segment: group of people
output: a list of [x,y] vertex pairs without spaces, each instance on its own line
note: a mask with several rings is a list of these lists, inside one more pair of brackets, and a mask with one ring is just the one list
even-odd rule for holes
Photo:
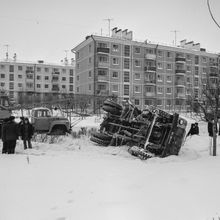
[[14,116],[10,116],[10,117],[5,119],[2,125],[1,134],[3,144],[2,153],[5,154],[15,154],[16,142],[19,138],[19,137],[23,140],[24,148],[24,149],[31,148],[32,148],[31,139],[33,135],[34,131],[34,128],[32,124],[30,123],[28,118],[24,117],[22,117],[20,118],[20,122],[18,123],[15,122],[15,118]]

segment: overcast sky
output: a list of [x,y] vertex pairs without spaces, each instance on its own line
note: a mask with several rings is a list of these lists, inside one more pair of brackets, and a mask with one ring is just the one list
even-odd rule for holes
[[[72,57],[71,49],[85,39],[86,36],[96,33],[106,35],[108,34],[108,22],[103,19],[112,18],[111,24],[111,28],[116,27],[133,31],[134,40],[143,41],[147,39],[151,41],[172,44],[175,36],[173,30],[177,30],[177,42],[185,38],[189,41],[200,42],[202,47],[214,52],[220,52],[220,30],[212,20],[207,8],[207,0],[136,0],[132,1],[128,0],[38,0],[0,0],[0,57],[2,60],[5,56],[6,48],[4,45],[9,44],[9,57],[12,57],[16,51],[19,60],[35,61],[41,59],[50,62],[58,62],[65,57],[65,50],[68,50],[68,58]],[[220,24],[220,0],[209,0],[215,18]]]

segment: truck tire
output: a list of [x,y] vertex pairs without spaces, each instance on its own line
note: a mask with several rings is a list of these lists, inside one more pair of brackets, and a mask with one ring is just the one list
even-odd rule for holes
[[103,140],[93,136],[90,138],[90,141],[94,142],[102,146],[108,146],[110,142],[109,140]]
[[105,100],[103,104],[103,105],[107,105],[115,108],[119,110],[122,110],[122,106],[119,104],[113,101],[109,100]]
[[105,103],[102,108],[103,110],[113,115],[121,116],[119,115],[121,115],[121,111],[118,109],[109,105],[105,105]]

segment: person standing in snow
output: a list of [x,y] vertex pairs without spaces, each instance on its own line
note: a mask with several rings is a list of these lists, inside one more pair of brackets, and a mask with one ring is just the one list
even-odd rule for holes
[[29,122],[28,118],[24,118],[24,122],[20,124],[20,129],[19,127],[21,137],[22,141],[23,139],[24,149],[31,148],[32,148],[31,139],[34,133],[34,129],[33,125]]
[[8,154],[14,154],[15,152],[16,142],[18,138],[18,126],[16,122],[14,121],[15,117],[14,116],[10,116],[7,123],[3,126],[2,133],[2,137],[5,142],[6,140],[7,147],[8,151],[7,149]]
[[2,131],[3,133],[3,128],[6,124],[7,122],[8,124],[9,118],[5,118],[7,119],[4,119],[2,126],[1,130],[2,128],[1,133],[2,141],[3,143],[2,154],[4,154],[8,153],[8,149],[7,142],[5,139],[5,136],[3,137],[2,133],[3,135]]
[[189,136],[192,135],[190,136],[195,135],[199,135],[199,130],[198,123],[193,123],[192,122],[191,127],[188,133],[187,132],[187,136]]

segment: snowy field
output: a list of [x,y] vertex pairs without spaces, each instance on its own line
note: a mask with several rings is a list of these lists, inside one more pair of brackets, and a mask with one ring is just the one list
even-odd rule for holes
[[[1,155],[0,162],[0,220],[214,220],[219,220],[220,212],[220,156],[213,157],[209,156],[209,138],[207,132],[207,124],[199,122],[201,136],[194,136],[188,139],[182,148],[179,156],[172,156],[165,158],[152,158],[144,162],[130,155],[127,151],[127,147],[103,147],[97,146],[89,141],[88,136],[80,139],[74,139],[70,136],[60,138],[57,143],[52,144],[36,142],[33,143],[33,148],[24,152],[21,140],[17,141],[16,155]],[[98,126],[99,120],[90,118],[79,123],[78,127]],[[220,154],[220,135],[218,145],[218,154]],[[0,140],[0,150],[3,144]]]

